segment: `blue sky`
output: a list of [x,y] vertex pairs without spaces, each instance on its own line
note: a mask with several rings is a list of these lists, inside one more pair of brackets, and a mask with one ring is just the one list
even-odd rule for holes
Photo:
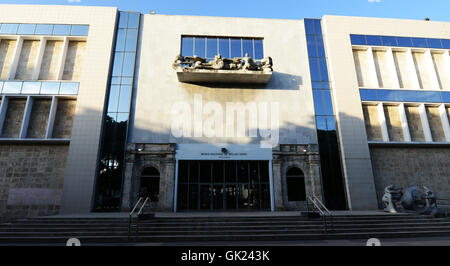
[[147,14],[153,9],[159,14],[184,15],[193,15],[239,17],[278,18],[286,19],[319,18],[326,14],[335,15],[400,18],[421,20],[427,17],[434,21],[450,21],[450,0],[0,0],[1,4],[42,4],[77,5],[116,6],[121,10],[130,11],[140,11]]

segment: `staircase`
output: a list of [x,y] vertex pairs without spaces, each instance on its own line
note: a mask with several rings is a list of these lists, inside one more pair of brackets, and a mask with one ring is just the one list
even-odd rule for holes
[[407,214],[385,215],[341,215],[333,217],[332,231],[326,231],[322,219],[313,219],[302,216],[272,216],[262,214],[261,216],[193,217],[158,217],[147,220],[140,221],[138,235],[134,235],[136,228],[131,228],[133,233],[131,239],[128,238],[128,218],[35,218],[23,219],[10,223],[0,223],[0,245],[29,244],[51,244],[64,245],[69,238],[78,238],[83,243],[95,243],[160,242],[193,242],[216,241],[289,241],[333,239],[358,239],[381,238],[423,237],[440,236],[450,236],[450,219]]

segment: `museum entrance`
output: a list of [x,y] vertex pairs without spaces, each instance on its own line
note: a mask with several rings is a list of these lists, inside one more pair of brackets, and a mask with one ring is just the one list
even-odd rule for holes
[[196,161],[180,160],[178,163],[178,193],[177,202],[178,210],[202,210],[206,211],[241,210],[270,210],[271,206],[270,193],[269,161]]

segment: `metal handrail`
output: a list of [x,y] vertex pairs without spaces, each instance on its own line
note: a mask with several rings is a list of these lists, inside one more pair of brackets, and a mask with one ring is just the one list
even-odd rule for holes
[[320,207],[315,201],[312,197],[309,196],[307,197],[310,202],[312,202],[315,207],[323,217],[324,215],[324,213]]
[[141,207],[137,215],[136,221],[135,234],[135,239],[137,238],[139,231],[139,217],[141,214],[143,210],[147,203],[150,199],[151,198],[147,197]]
[[132,215],[136,209],[138,205],[142,200],[144,198],[140,197],[142,198],[139,198],[138,202],[137,202],[132,210],[129,215],[132,216]]
[[150,198],[148,197],[147,197],[141,207],[137,215],[139,216],[141,214],[144,207],[146,205]]
[[142,200],[143,198],[141,197],[134,206],[134,207],[130,213],[129,215],[128,228],[128,239],[130,238],[131,230],[131,228],[132,216],[139,204]]
[[[318,198],[314,196],[312,197],[308,196],[307,199],[311,202],[312,202],[315,208],[320,214],[322,218],[323,219],[325,232],[329,231],[328,230],[328,226],[327,217],[328,215],[330,218],[330,229],[333,230],[332,221],[333,223],[333,215]],[[307,204],[308,211],[309,213],[308,202]]]
[[325,212],[331,216],[332,216],[332,214],[322,202],[321,200],[314,196],[313,198],[317,201],[320,206],[325,210]]
[[319,205],[321,205],[321,206],[325,211],[328,214],[330,222],[330,229],[333,230],[333,215],[331,211],[326,207],[320,199],[315,196],[314,197],[314,198]]

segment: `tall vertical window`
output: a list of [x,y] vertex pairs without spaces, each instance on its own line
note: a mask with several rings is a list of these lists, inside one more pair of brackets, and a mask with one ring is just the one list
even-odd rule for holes
[[209,60],[213,59],[218,54],[225,58],[243,57],[247,54],[254,59],[259,60],[264,58],[263,45],[263,39],[259,38],[242,38],[214,37],[192,36],[182,36],[181,45],[181,55],[190,57],[195,55],[199,57],[207,58]]
[[331,94],[331,88],[328,75],[327,62],[322,33],[321,19],[305,19],[305,27],[307,39],[307,44],[314,100],[316,125],[318,138],[321,162],[321,172],[325,203],[330,209],[346,209],[345,195],[338,142],[336,131],[336,123]]
[[114,211],[120,208],[125,147],[127,142],[127,137],[130,108],[133,90],[133,84],[140,15],[140,13],[134,12],[119,12],[119,23],[116,35],[112,74],[110,81],[110,86],[107,96],[108,100],[106,117],[104,123],[102,146],[96,188],[95,211]]

